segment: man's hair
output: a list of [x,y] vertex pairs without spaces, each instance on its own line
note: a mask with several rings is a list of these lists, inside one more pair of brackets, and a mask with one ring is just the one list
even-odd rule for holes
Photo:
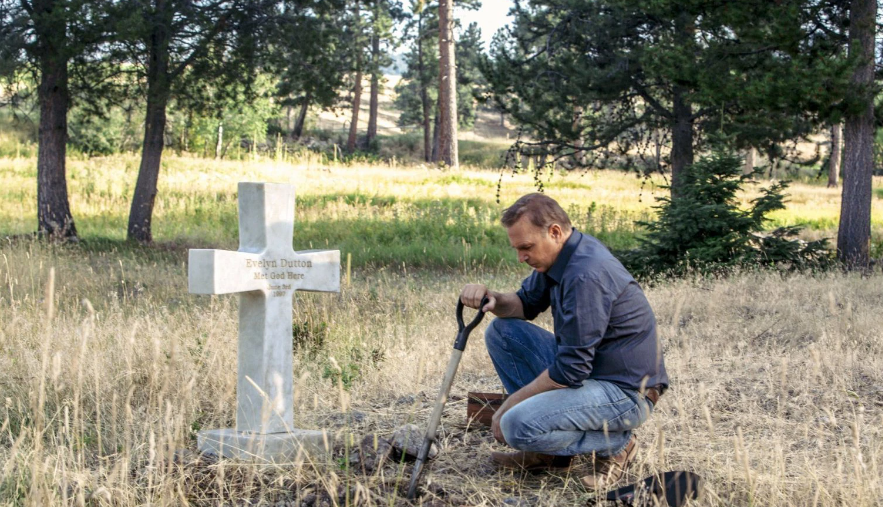
[[527,215],[532,224],[546,231],[553,223],[558,223],[565,232],[571,230],[571,222],[567,214],[555,200],[541,193],[531,193],[521,197],[511,206],[504,210],[501,221],[506,228],[513,226],[521,217]]

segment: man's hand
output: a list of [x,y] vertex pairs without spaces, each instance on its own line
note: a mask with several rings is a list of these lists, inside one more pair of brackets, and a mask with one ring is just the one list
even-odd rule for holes
[[479,309],[482,299],[487,295],[488,302],[482,310],[485,312],[491,312],[495,309],[497,300],[494,293],[490,292],[485,285],[479,284],[467,284],[461,291],[460,299],[463,304],[470,308]]
[[510,409],[525,400],[538,394],[554,390],[561,389],[567,387],[553,381],[549,376],[548,370],[544,370],[540,375],[531,382],[506,398],[499,408],[494,414],[492,420],[492,431],[495,438],[498,442],[506,444],[506,442],[500,426],[500,422],[504,414]]
[[495,439],[502,444],[507,444],[500,425],[503,415],[516,403],[512,403],[513,397],[509,396],[495,412],[492,418],[492,425],[491,429]]

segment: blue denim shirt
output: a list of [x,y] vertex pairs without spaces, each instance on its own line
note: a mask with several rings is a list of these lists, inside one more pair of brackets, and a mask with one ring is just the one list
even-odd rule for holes
[[522,301],[525,318],[531,320],[551,306],[557,347],[556,359],[549,367],[549,376],[554,382],[571,387],[579,387],[585,379],[605,380],[622,387],[637,390],[642,386],[667,388],[669,380],[665,369],[661,345],[657,336],[655,316],[640,286],[603,244],[595,238],[574,229],[548,273],[533,272],[523,283],[517,294]]

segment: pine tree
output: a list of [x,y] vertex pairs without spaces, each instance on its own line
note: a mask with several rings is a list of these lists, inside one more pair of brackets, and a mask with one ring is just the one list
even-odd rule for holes
[[331,108],[338,102],[352,54],[348,49],[347,17],[339,14],[346,6],[345,0],[330,0],[315,3],[308,9],[288,5],[274,25],[274,35],[270,38],[275,42],[270,46],[268,56],[272,66],[271,72],[279,76],[277,96],[282,97],[282,106],[297,107],[298,111],[291,133],[293,140],[302,137],[308,109],[313,105],[325,109]]
[[744,160],[727,152],[715,152],[710,156],[702,158],[684,170],[681,191],[677,199],[666,197],[657,198],[658,219],[651,222],[638,222],[649,231],[641,240],[641,248],[621,256],[633,273],[644,275],[660,273],[681,274],[688,270],[710,271],[742,266],[789,264],[793,267],[821,267],[827,264],[828,256],[824,247],[826,240],[803,243],[795,238],[800,229],[796,227],[780,228],[768,233],[763,232],[769,213],[784,208],[786,182],[778,182],[761,191],[761,196],[752,200],[749,209],[742,209],[737,195],[743,185],[759,173],[743,174]]
[[875,83],[875,43],[877,4],[876,0],[851,0],[850,5],[849,56],[858,63],[850,79],[851,96],[856,100],[855,107],[848,112],[844,119],[844,158],[843,163],[844,175],[842,189],[841,210],[837,244],[838,259],[849,269],[866,269],[870,259],[870,238],[874,139],[875,135],[874,98],[879,87]]
[[38,232],[52,236],[76,240],[77,233],[69,202],[66,175],[66,147],[68,139],[68,115],[74,96],[78,97],[85,105],[98,107],[99,96],[107,91],[109,70],[100,51],[102,44],[107,42],[109,34],[109,20],[113,15],[111,3],[106,1],[60,0],[0,0],[0,74],[14,85],[24,80],[27,73],[36,76],[37,100],[39,111],[37,174],[37,212]]
[[143,62],[142,66],[135,67],[146,82],[146,119],[141,162],[131,206],[126,238],[143,243],[152,242],[152,216],[157,192],[160,164],[164,147],[168,105],[174,96],[199,94],[209,82],[217,83],[213,90],[224,92],[226,84],[247,85],[254,74],[251,70],[256,63],[256,46],[275,10],[275,5],[244,1],[224,2],[169,0],[127,0],[120,3],[127,16],[120,18],[117,27],[122,51],[130,62]]
[[621,161],[628,167],[642,161],[641,156],[653,151],[659,131],[666,146],[664,161],[671,169],[671,194],[677,198],[685,168],[689,166],[711,132],[724,132],[735,150],[752,146],[772,154],[783,141],[804,135],[829,119],[831,109],[845,94],[845,70],[849,65],[839,57],[845,23],[842,1],[797,0],[732,2],[663,0],[654,2],[635,0],[535,0],[516,4],[509,38],[497,37],[484,69],[496,101],[534,140],[521,142],[521,148],[597,166]]
[[[426,162],[432,161],[433,139],[432,125],[436,124],[438,96],[438,45],[432,40],[438,31],[433,27],[438,25],[437,10],[432,6],[425,6],[420,0],[411,3],[410,19],[406,26],[406,39],[412,44],[405,56],[406,68],[395,90],[396,96],[394,104],[401,112],[398,122],[400,126],[421,125],[424,138],[424,158]],[[460,128],[471,128],[477,115],[476,100],[483,99],[486,92],[486,82],[480,70],[480,61],[482,56],[481,33],[474,22],[463,31],[455,46],[457,66],[457,88],[458,124]],[[476,4],[465,4],[468,9]]]

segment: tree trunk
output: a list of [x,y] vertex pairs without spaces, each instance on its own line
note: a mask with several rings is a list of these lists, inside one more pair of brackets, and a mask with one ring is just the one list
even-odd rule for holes
[[66,178],[67,115],[69,106],[68,73],[68,59],[63,55],[66,26],[57,10],[61,8],[54,0],[46,0],[33,3],[35,29],[40,52],[39,62],[41,75],[38,90],[40,113],[38,134],[37,187],[38,232],[56,237],[76,238],[76,229],[70,208]]
[[456,67],[453,28],[453,0],[439,0],[439,120],[439,160],[451,168],[458,169],[457,108],[456,83]]
[[684,170],[693,163],[693,128],[692,109],[690,104],[685,98],[685,90],[680,86],[674,85],[673,106],[672,142],[671,159],[672,170],[671,185],[671,195],[673,199],[678,197],[683,184]]
[[829,165],[828,183],[827,188],[836,188],[838,185],[838,179],[841,167],[842,147],[842,130],[843,126],[840,122],[832,126],[832,138],[831,151]]
[[366,142],[369,147],[377,135],[378,111],[379,87],[379,72],[380,45],[379,30],[380,0],[374,0],[374,17],[373,21],[371,74],[369,108],[369,116]]
[[748,175],[752,174],[756,165],[756,161],[757,151],[755,147],[749,147],[746,152],[744,164],[743,169],[743,174]]
[[844,137],[843,184],[837,248],[838,258],[849,269],[865,269],[869,263],[874,133],[874,51],[877,5],[876,0],[852,0],[850,9],[849,56],[858,62],[851,78],[852,92],[864,98],[864,106],[860,112],[848,114],[845,119]]
[[292,134],[292,138],[296,140],[302,136],[309,105],[311,101],[311,92],[307,92],[301,105]]
[[294,128],[293,109],[291,105],[287,105],[286,108],[286,127],[290,133],[295,129]]
[[[681,194],[685,169],[693,163],[693,127],[692,106],[688,96],[690,90],[681,84],[674,84],[672,95],[672,138],[671,161],[672,168],[671,187],[671,198],[676,200]],[[675,42],[684,48],[695,36],[695,18],[685,9],[675,18]]]
[[[353,105],[351,121],[349,133],[346,147],[347,151],[351,153],[355,151],[357,142],[358,124],[358,120],[362,89],[362,48],[357,38],[356,49],[357,53],[356,60],[356,70],[354,88]],[[355,0],[355,18],[358,26],[360,14],[359,0]]]
[[[143,243],[152,243],[152,214],[155,202],[159,172],[164,144],[164,131],[166,123],[166,108],[170,97],[169,54],[169,39],[167,25],[161,19],[154,22],[148,45],[149,55],[147,78],[147,102],[144,137],[141,162],[131,207],[126,238]],[[159,19],[167,15],[164,1],[157,1],[157,9]]]
[[572,116],[572,123],[571,127],[576,136],[573,142],[575,150],[571,162],[574,167],[583,167],[585,160],[585,151],[583,150],[584,142],[581,130],[581,122],[584,111],[582,105],[574,104]]
[[219,159],[222,155],[223,143],[223,122],[219,122],[217,133],[217,138],[215,154],[215,159]]
[[356,148],[358,128],[358,121],[361,97],[362,89],[361,83],[362,77],[361,71],[357,71],[355,78],[355,82],[353,102],[353,107],[350,128],[346,147],[348,152],[354,152]]
[[69,104],[67,59],[48,48],[40,59],[41,79],[38,91],[40,107],[40,118],[38,138],[37,182],[38,196],[38,232],[56,237],[76,238],[76,229],[70,208],[66,178],[66,161],[67,115]]
[[432,159],[432,145],[430,119],[430,102],[428,92],[428,85],[425,73],[423,46],[424,41],[422,24],[425,11],[421,10],[418,22],[418,63],[419,81],[422,110],[424,161],[429,163]]
[[433,121],[433,137],[432,148],[430,158],[430,162],[435,163],[439,162],[440,160],[439,144],[440,138],[440,116],[437,109]]

